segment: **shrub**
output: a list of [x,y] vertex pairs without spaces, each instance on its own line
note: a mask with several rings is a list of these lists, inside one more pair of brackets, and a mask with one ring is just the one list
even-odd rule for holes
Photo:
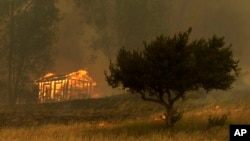
[[[173,109],[172,113],[171,122],[174,124],[179,121],[182,117],[183,113],[183,111],[180,111],[176,109]],[[162,119],[166,121],[167,125],[168,123],[168,121],[167,116],[168,116],[165,112],[164,115],[161,116]]]
[[183,113],[183,111],[181,111],[174,109],[173,111],[173,115],[171,120],[172,120],[173,123],[175,123],[179,121],[182,117]]
[[211,114],[208,118],[208,123],[207,127],[210,128],[210,127],[221,126],[225,125],[226,121],[227,121],[228,117],[229,114],[224,114],[220,116],[211,116]]

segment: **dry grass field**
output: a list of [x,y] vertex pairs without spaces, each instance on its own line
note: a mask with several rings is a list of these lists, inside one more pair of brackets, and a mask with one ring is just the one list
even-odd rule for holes
[[[179,101],[178,106],[184,111],[182,119],[176,125],[173,129],[166,129],[164,121],[160,119],[160,115],[164,112],[164,109],[156,104],[142,101],[139,97],[129,94],[120,95],[97,99],[91,99],[60,103],[24,105],[18,105],[10,107],[6,105],[0,106],[0,141],[26,141],[30,140],[35,141],[110,141],[161,141],[161,140],[168,141],[225,141],[229,140],[229,124],[238,123],[250,124],[250,91],[240,91],[232,90],[225,92],[214,92],[210,94],[202,94],[198,96],[191,94],[183,101]],[[225,113],[228,118],[224,125],[208,127],[208,116],[220,117]]]

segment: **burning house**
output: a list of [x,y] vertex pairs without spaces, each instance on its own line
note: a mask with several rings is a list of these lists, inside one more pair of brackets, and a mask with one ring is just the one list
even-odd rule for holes
[[41,77],[37,80],[36,81],[37,86],[38,84],[39,94],[39,101],[40,103],[53,102],[65,101],[69,100],[82,99],[90,98],[94,91],[93,92],[95,85],[96,87],[96,82],[94,82],[92,78],[88,75],[86,70],[80,70],[78,71],[63,75],[59,75],[52,73],[47,73],[45,76]]

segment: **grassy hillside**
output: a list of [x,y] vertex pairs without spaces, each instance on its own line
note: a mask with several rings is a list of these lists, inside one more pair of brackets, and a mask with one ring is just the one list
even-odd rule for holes
[[66,102],[41,104],[13,105],[14,106],[2,105],[0,108],[0,126],[21,126],[40,125],[52,123],[58,123],[67,124],[72,122],[85,121],[92,122],[104,120],[110,122],[116,122],[122,120],[144,118],[149,116],[153,113],[163,111],[162,107],[153,103],[143,102],[140,98],[133,95],[125,94],[103,98],[97,99],[91,99],[70,101]]
[[[144,102],[137,95],[126,94],[96,99],[79,100],[59,103],[38,104],[28,105],[19,105],[11,106],[4,105],[0,106],[0,140],[8,141],[19,140],[23,141],[28,140],[40,141],[45,140],[58,140],[63,141],[74,140],[89,140],[93,141],[106,140],[130,140],[134,141],[143,140],[151,141],[166,140],[183,140],[187,141],[200,140],[228,140],[228,126],[232,123],[239,123],[250,124],[250,92],[241,90],[233,90],[225,92],[219,91],[208,94],[202,91],[188,94],[185,100],[181,100],[175,105],[184,111],[183,118],[176,125],[174,129],[170,130],[166,129],[164,121],[159,118],[165,109],[156,104],[149,102]],[[224,114],[229,115],[225,125],[208,128],[208,116],[220,117]]]

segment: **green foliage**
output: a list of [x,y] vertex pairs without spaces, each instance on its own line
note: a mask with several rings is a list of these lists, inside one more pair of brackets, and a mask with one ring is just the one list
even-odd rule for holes
[[197,66],[195,69],[196,74],[197,78],[196,78],[199,83],[200,86],[208,91],[214,89],[220,89],[224,90],[229,89],[231,85],[235,80],[236,76],[238,76],[240,70],[238,66],[239,61],[234,59],[233,54],[231,49],[231,45],[226,47],[225,46],[224,38],[223,37],[219,38],[215,36],[214,36],[206,41],[203,39],[197,40],[199,41],[194,41],[191,45],[194,51],[195,57],[195,62]]
[[228,115],[230,114],[224,114],[220,116],[211,116],[211,114],[208,118],[208,122],[207,127],[209,128],[217,126],[221,126],[225,125],[226,121],[227,123]]
[[235,80],[239,72],[238,63],[239,61],[234,59],[231,49],[231,46],[225,47],[224,38],[219,38],[215,36],[208,40],[200,39],[189,42],[189,36],[191,32],[191,28],[186,31],[186,32],[177,34],[172,37],[166,37],[162,35],[158,37],[153,41],[149,43],[144,43],[144,51],[134,50],[132,51],[121,48],[118,53],[115,64],[111,62],[109,67],[110,73],[105,72],[106,79],[109,85],[113,87],[121,87],[129,91],[140,94],[143,100],[155,102],[161,104],[167,109],[168,121],[171,125],[171,120],[173,104],[179,99],[184,97],[185,92],[202,88],[208,91],[215,89],[227,90]]

